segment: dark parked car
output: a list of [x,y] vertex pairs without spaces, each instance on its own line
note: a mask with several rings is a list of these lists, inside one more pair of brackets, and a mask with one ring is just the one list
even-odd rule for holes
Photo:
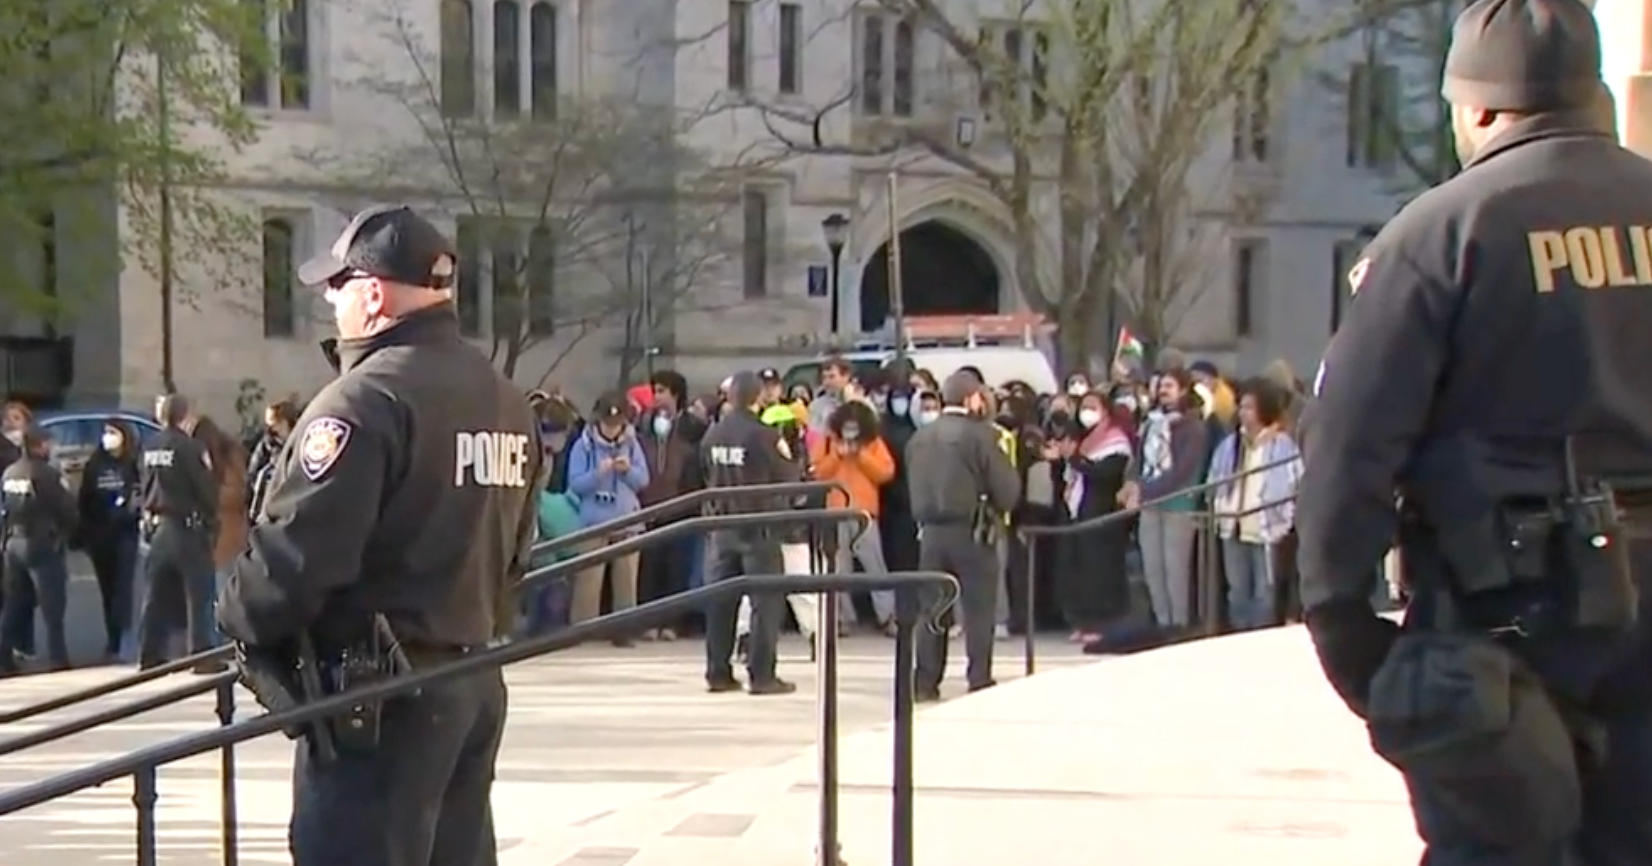
[[35,424],[50,435],[52,442],[52,461],[65,475],[73,486],[78,488],[81,472],[86,462],[99,446],[104,426],[111,422],[117,423],[127,430],[130,438],[136,447],[140,447],[162,429],[153,419],[137,413],[123,410],[97,411],[99,410],[43,412],[36,416]]

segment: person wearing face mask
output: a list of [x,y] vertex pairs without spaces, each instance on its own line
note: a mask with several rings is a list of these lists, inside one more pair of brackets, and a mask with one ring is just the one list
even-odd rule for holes
[[1092,391],[1087,375],[1082,374],[1075,374],[1067,379],[1066,394],[1076,401]]
[[[641,504],[645,508],[704,487],[703,473],[698,458],[698,440],[705,430],[693,416],[680,410],[687,398],[687,381],[674,370],[661,370],[651,378],[653,407],[639,426],[639,438],[649,467],[649,482],[640,495]],[[646,548],[638,556],[638,602],[644,604],[688,589],[689,564],[693,556],[692,540],[684,538]],[[674,640],[678,633],[677,627],[661,627],[643,633],[646,640]],[[650,530],[684,519],[687,515],[678,515],[650,524]]]
[[[961,371],[949,376],[943,390],[944,407],[941,416],[915,433],[907,445],[908,481],[914,517],[920,528],[920,567],[956,574],[960,588],[959,605],[965,638],[968,686],[973,691],[993,686],[992,659],[999,576],[996,536],[999,518],[1012,512],[1020,497],[1021,485],[1013,463],[999,445],[984,387],[975,377]],[[922,701],[938,701],[946,664],[946,635],[919,630],[915,697]]]
[[[880,420],[881,434],[894,460],[894,473],[890,481],[879,488],[880,500],[878,526],[886,567],[892,571],[907,571],[916,569],[918,561],[917,527],[912,518],[907,482],[906,447],[916,430],[921,410],[919,397],[906,384],[907,377],[902,377],[890,393],[887,409]],[[892,593],[873,594],[874,611],[883,627],[887,628],[887,618],[880,607],[879,596],[892,601]]]
[[130,434],[122,425],[111,423],[105,426],[99,446],[85,464],[78,493],[79,541],[90,560],[99,586],[106,637],[104,657],[111,660],[119,655],[131,618],[139,532],[139,468],[136,450],[129,446]]
[[942,413],[943,405],[939,393],[935,391],[922,391],[914,396],[915,402],[912,413],[912,419],[916,428],[922,428],[931,424],[938,420]]
[[[854,401],[841,405],[828,421],[827,435],[811,447],[811,460],[816,480],[841,482],[848,495],[834,491],[827,500],[830,508],[852,508],[866,512],[877,520],[881,509],[880,489],[892,480],[896,473],[895,458],[881,435],[876,411],[865,403]],[[879,532],[859,532],[855,526],[845,524],[838,530],[838,571],[850,572],[857,562],[866,574],[888,573]],[[891,629],[895,612],[893,593],[882,592],[873,594],[874,610],[881,628]],[[846,615],[852,608],[840,608]]]

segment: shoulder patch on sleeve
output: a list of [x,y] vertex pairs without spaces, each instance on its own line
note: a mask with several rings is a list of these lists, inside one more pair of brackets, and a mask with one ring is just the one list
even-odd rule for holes
[[1350,287],[1351,294],[1357,294],[1368,272],[1371,262],[1370,258],[1362,258],[1349,270],[1347,277]]
[[302,471],[310,481],[317,481],[329,471],[347,446],[353,432],[353,426],[348,422],[332,416],[324,416],[313,419],[307,424],[301,441],[299,454]]

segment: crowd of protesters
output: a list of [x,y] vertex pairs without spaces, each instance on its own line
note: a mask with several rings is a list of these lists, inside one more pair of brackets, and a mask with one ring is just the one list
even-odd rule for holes
[[[1262,628],[1293,616],[1292,500],[1299,468],[1293,430],[1305,398],[1302,384],[1281,361],[1244,381],[1169,348],[1149,367],[1130,357],[1116,359],[1107,377],[1071,376],[1062,393],[1038,393],[1023,382],[993,382],[993,419],[1024,483],[1022,499],[1011,519],[1016,527],[1092,523],[1122,509],[1146,504],[1139,516],[1103,522],[1085,531],[1032,538],[1036,555],[1029,560],[1026,536],[1009,532],[1000,557],[1002,578],[995,628],[1000,639],[1022,628],[1030,585],[1039,628],[1062,628],[1095,652],[1195,627],[1195,567],[1217,567],[1225,586],[1224,621],[1232,629]],[[875,573],[918,568],[918,543],[904,476],[907,439],[941,414],[938,382],[930,371],[899,364],[859,375],[848,362],[828,358],[816,383],[785,385],[777,370],[763,369],[767,422],[780,427],[809,478],[838,481],[846,492],[830,504],[864,510],[875,518],[878,531],[842,537],[838,567]],[[727,408],[722,388],[696,392],[673,370],[659,370],[646,383],[604,396],[585,409],[554,390],[530,392],[550,465],[539,511],[541,539],[555,538],[703,488],[699,440]],[[703,585],[705,539],[690,534],[553,582],[523,602],[524,631],[537,633]],[[302,406],[293,397],[266,406],[262,431],[240,443],[206,417],[191,416],[186,427],[207,442],[221,491],[215,564],[224,568],[240,549]],[[138,526],[111,503],[131,493],[81,485],[81,524],[70,544],[88,554],[97,574],[106,638],[103,661],[130,656],[136,606],[142,605]],[[113,420],[88,464],[88,475],[115,474],[136,485],[139,431]],[[878,592],[852,601],[840,626],[894,634],[892,595]],[[33,586],[7,577],[0,585],[17,610],[15,644],[24,657],[33,652]],[[702,627],[692,618],[614,643],[673,639]],[[31,422],[26,406],[8,403],[0,420],[12,440]],[[783,547],[789,569],[806,569],[808,553],[799,536]],[[812,599],[793,598],[794,615],[805,634],[814,626]],[[571,556],[657,525],[629,529],[559,556]],[[1214,547],[1195,543],[1200,530],[1216,533]],[[1219,551],[1215,562],[1198,563],[1201,549]]]
[[[1037,538],[1032,582],[1039,628],[1067,628],[1073,640],[1102,653],[1147,631],[1158,637],[1195,627],[1196,537],[1202,529],[1216,534],[1226,624],[1233,629],[1261,628],[1291,617],[1292,500],[1299,465],[1292,430],[1305,398],[1302,384],[1281,361],[1253,379],[1235,380],[1205,361],[1191,363],[1177,350],[1165,350],[1150,368],[1131,358],[1117,359],[1107,377],[1072,376],[1062,394],[1040,394],[1022,382],[993,382],[993,418],[1023,480],[1023,498],[1011,520],[1018,526],[1089,523],[1125,508],[1146,504],[1139,517],[1110,521],[1085,531]],[[859,375],[845,360],[827,359],[816,383],[786,387],[776,369],[759,371],[766,388],[764,421],[780,427],[809,478],[841,482],[849,505],[875,516],[878,531],[843,540],[840,566],[874,573],[917,568],[918,543],[904,484],[906,442],[916,429],[940,416],[941,407],[935,375],[900,363]],[[722,390],[696,393],[676,371],[661,370],[646,383],[601,397],[587,412],[555,391],[531,394],[553,470],[541,502],[541,536],[549,539],[702,488],[699,439],[727,408]],[[526,628],[537,632],[700,586],[704,579],[703,539],[688,536],[577,574],[567,585],[553,583],[525,603]],[[1010,532],[1001,557],[1003,584],[995,629],[1000,638],[1020,629],[1027,600],[1025,540]],[[893,634],[893,600],[885,593],[857,599],[842,624]],[[618,643],[671,639],[699,628],[692,618]],[[814,623],[807,609],[793,609],[805,634]]]

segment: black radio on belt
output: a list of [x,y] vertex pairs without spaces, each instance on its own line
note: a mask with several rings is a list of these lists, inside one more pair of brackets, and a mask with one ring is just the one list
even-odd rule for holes
[[[372,637],[341,651],[331,668],[332,691],[336,694],[364,688],[411,671],[411,665],[383,614],[374,614]],[[346,712],[329,722],[332,738],[338,749],[348,751],[367,751],[376,748],[379,742],[383,704],[379,701],[365,701],[353,704]]]

